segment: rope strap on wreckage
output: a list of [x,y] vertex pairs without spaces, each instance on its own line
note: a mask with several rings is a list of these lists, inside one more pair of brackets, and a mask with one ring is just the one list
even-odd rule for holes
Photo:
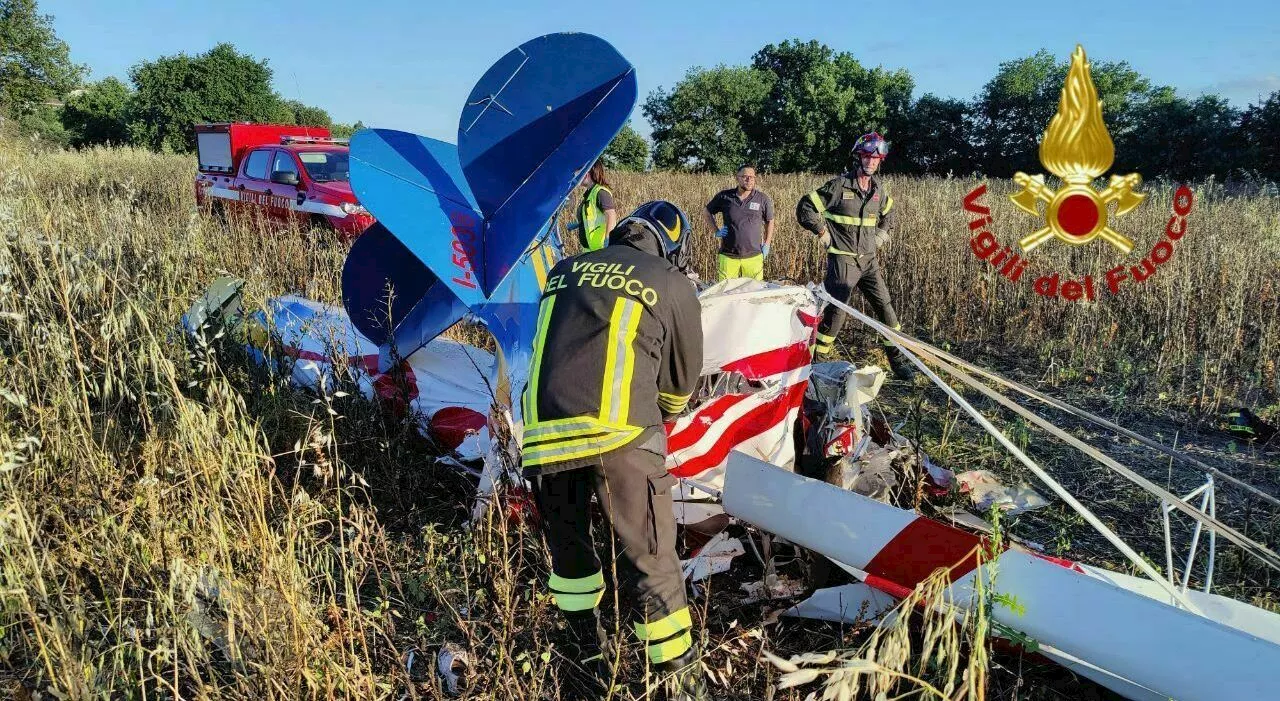
[[[822,289],[819,295],[874,329],[895,344],[937,384],[956,400],[987,429],[1060,496],[1067,492],[1046,475],[1018,450],[952,390],[912,355],[912,349],[988,397],[1049,432],[1130,481],[1218,533],[1267,565],[1280,571],[1280,556],[1266,546],[1251,539],[1216,518],[1197,509],[1180,498],[1041,417],[986,386],[959,368],[964,368],[989,380],[1013,389],[1074,415],[1132,438],[1163,453],[1206,470],[1263,497],[1271,503],[1280,504],[1280,500],[1212,467],[1083,410],[976,366],[923,342],[904,335],[835,300]],[[1077,510],[1109,540],[1120,547],[1105,526],[1093,523],[1081,504]],[[1072,498],[1064,498],[1074,509],[1078,503]],[[1133,560],[1125,545],[1121,550]],[[1164,578],[1152,576],[1164,583]]]
[[[1022,451],[988,420],[952,388],[923,363],[921,359],[906,346],[924,348],[935,351],[931,346],[898,333],[842,302],[831,297],[824,289],[818,288],[816,292],[818,296],[875,330],[890,341],[933,382],[1034,474],[1054,493],[1074,510],[1146,575],[1165,590],[1175,602],[1190,611],[1199,613],[1199,609],[1191,603],[1181,591],[1157,572],[1154,567],[1109,528],[1093,513]],[[1174,497],[1174,504],[1182,501]]]
[[986,396],[1054,435],[1125,478],[1200,522],[1260,560],[1274,568],[1280,569],[1280,558],[1265,546],[1251,539],[1210,515],[1203,512],[1134,471],[1066,432],[1047,420],[1021,406],[983,384],[969,374],[922,348],[912,348],[922,357],[933,362]]
[[[1066,413],[1112,431],[1142,444],[1182,463],[1207,472],[1262,499],[1275,506],[1280,506],[1280,498],[1262,491],[1256,487],[1215,467],[1084,410],[1044,394],[1034,389],[971,364],[937,348],[927,347],[935,356],[998,384],[1040,401]],[[923,342],[904,337],[910,343],[919,345]]]

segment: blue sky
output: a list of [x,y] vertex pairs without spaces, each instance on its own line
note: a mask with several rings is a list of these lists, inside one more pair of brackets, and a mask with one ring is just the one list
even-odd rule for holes
[[[1079,42],[1093,61],[1125,60],[1158,84],[1172,85],[1185,95],[1219,92],[1241,107],[1280,88],[1280,3],[1255,0],[1232,2],[1113,2],[1106,13],[1096,13],[1101,3],[1033,2],[916,2],[860,3],[857,11],[838,12],[843,3],[725,2],[707,3],[655,0],[639,3],[472,0],[445,4],[399,0],[354,2],[254,0],[40,0],[41,11],[55,16],[54,29],[70,45],[73,61],[89,65],[93,80],[111,75],[125,79],[132,64],[163,55],[201,52],[224,40],[272,66],[277,90],[284,96],[325,108],[336,121],[407,130],[454,142],[458,115],[472,84],[495,59],[527,39],[553,31],[589,31],[610,41],[637,66],[641,100],[659,86],[670,88],[692,66],[743,65],[759,47],[789,39],[817,39],[838,50],[849,51],[865,64],[908,69],[916,80],[916,91],[966,99],[976,94],[1001,63],[1046,48],[1065,58]],[[632,121],[643,134],[649,132],[638,105]]]

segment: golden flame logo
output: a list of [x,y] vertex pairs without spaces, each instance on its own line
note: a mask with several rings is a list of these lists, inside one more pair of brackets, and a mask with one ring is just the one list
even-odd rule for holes
[[1102,117],[1102,106],[1082,47],[1078,45],[1073,54],[1057,112],[1051,121],[1040,144],[1039,155],[1043,166],[1067,184],[1061,190],[1055,190],[1047,186],[1042,175],[1030,176],[1021,172],[1015,173],[1014,182],[1024,189],[1010,197],[1018,207],[1036,216],[1042,216],[1037,204],[1042,201],[1046,206],[1043,214],[1046,226],[1020,240],[1019,245],[1026,253],[1053,237],[1072,245],[1083,245],[1099,237],[1115,246],[1127,255],[1133,248],[1133,241],[1108,226],[1109,204],[1117,203],[1115,216],[1119,217],[1136,207],[1146,196],[1133,190],[1141,184],[1141,175],[1112,176],[1108,187],[1099,194],[1089,183],[1109,170],[1114,160],[1114,145]]

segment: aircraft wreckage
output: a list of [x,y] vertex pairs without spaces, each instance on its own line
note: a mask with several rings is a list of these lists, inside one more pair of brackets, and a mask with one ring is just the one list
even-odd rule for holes
[[[983,544],[980,518],[944,523],[886,502],[884,482],[895,478],[894,460],[917,453],[911,443],[871,416],[868,407],[883,382],[883,371],[842,362],[811,364],[810,350],[823,304],[839,304],[820,288],[741,280],[725,281],[700,291],[706,347],[700,387],[687,413],[668,426],[668,469],[681,480],[674,493],[677,521],[705,543],[683,563],[691,581],[725,570],[746,549],[723,530],[734,521],[820,554],[856,578],[857,583],[819,590],[787,614],[848,622],[885,612],[939,568],[949,568],[951,604],[969,607],[980,584],[1023,602],[1019,613],[994,606],[996,621],[1039,642],[1039,653],[1130,699],[1242,700],[1274,697],[1280,686],[1280,615],[1211,592],[1212,559],[1203,592],[1175,579],[1171,548],[1163,576],[935,374],[934,366],[1039,425],[1150,493],[1196,522],[1191,555],[1205,530],[1211,559],[1219,537],[1279,570],[1280,557],[1214,517],[1212,480],[1229,480],[1274,504],[1280,501],[1220,471],[881,325],[851,308],[844,310],[888,339],[1061,500],[1089,522],[1146,576],[1131,576],[1052,557],[1015,542],[997,555],[998,578],[992,581],[975,556]],[[355,382],[366,396],[398,403],[416,418],[419,431],[447,450],[449,462],[479,478],[478,514],[499,485],[524,486],[519,473],[520,401],[546,271],[564,255],[554,225],[556,211],[626,122],[637,97],[635,70],[609,43],[588,34],[552,34],[532,40],[504,55],[477,83],[463,107],[456,145],[403,132],[370,128],[351,141],[351,181],[358,199],[379,221],[351,247],[342,276],[344,309],[289,295],[269,299],[263,309],[246,313],[239,307],[240,282],[226,278],[216,281],[182,320],[189,334],[234,323],[253,358],[290,373],[294,383],[313,388],[331,387],[340,376]],[[1171,494],[991,389],[975,375],[1101,425],[1209,473],[1207,486],[1186,498]],[[495,354],[439,335],[464,318],[485,324],[497,342]],[[930,487],[945,490],[954,476],[926,461],[915,469]],[[823,481],[796,473],[798,461],[807,454],[831,466]]]

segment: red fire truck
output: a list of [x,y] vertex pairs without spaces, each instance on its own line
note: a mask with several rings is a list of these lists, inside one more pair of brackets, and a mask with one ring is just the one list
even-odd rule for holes
[[209,123],[196,125],[198,170],[195,181],[195,196],[199,206],[208,208],[218,217],[245,216],[304,227],[330,227],[336,230],[342,240],[349,242],[374,223],[374,219],[353,195],[349,180],[349,149],[345,140],[333,139],[326,128],[243,123]]

